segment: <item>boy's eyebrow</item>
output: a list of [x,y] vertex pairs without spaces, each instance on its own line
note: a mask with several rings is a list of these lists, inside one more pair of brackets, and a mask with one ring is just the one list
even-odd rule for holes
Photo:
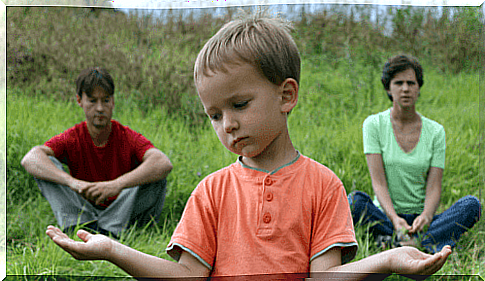
[[247,93],[242,92],[244,93],[236,93],[226,99],[228,101],[233,101],[242,99],[247,98],[249,98],[251,94],[250,92],[245,92]]
[[[230,96],[224,97],[222,101],[224,103],[230,103],[234,102],[239,101],[242,99],[246,99],[251,97],[251,93],[235,93]],[[209,112],[211,110],[218,109],[218,107],[216,106],[208,107],[207,109],[204,105],[204,108],[205,112]]]

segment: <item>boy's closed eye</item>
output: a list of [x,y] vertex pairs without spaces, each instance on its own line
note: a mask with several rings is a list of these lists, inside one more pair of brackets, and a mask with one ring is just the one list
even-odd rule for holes
[[242,101],[244,102],[239,102],[234,104],[234,108],[239,109],[245,108],[249,103],[249,101]]
[[212,122],[213,121],[218,121],[221,117],[222,115],[218,113],[214,114],[208,114],[208,115]]

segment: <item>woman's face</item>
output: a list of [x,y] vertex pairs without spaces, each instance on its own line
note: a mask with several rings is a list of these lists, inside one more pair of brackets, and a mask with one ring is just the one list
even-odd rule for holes
[[414,107],[419,95],[420,89],[416,77],[414,69],[408,69],[398,73],[391,79],[389,88],[388,93],[392,96],[393,100],[393,104],[398,105],[402,108]]

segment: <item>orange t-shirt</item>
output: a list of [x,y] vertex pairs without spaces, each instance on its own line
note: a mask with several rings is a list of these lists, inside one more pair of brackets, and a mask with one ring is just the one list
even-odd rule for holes
[[239,161],[208,176],[200,183],[190,196],[181,219],[167,247],[168,254],[178,261],[182,250],[189,252],[212,270],[211,276],[231,276],[256,274],[293,273],[305,273],[309,271],[311,261],[332,247],[342,247],[342,262],[349,262],[355,255],[357,248],[351,215],[345,190],[340,180],[330,169],[305,156],[300,155],[295,160],[270,173],[245,166]]

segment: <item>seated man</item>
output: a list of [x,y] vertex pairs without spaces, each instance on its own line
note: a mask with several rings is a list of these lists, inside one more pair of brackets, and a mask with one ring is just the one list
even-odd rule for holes
[[[73,230],[78,225],[82,224],[87,228],[105,234],[111,234],[116,237],[131,224],[144,225],[152,220],[157,221],[161,213],[165,197],[166,183],[165,179],[172,169],[171,161],[145,137],[116,121],[111,119],[114,106],[114,82],[107,70],[97,67],[84,70],[76,80],[77,102],[84,111],[87,120],[46,141],[45,145],[35,146],[25,155],[21,162],[23,167],[34,176],[43,195],[49,202],[59,225],[67,231]],[[70,174],[65,172],[61,163],[65,163],[69,168]]]

